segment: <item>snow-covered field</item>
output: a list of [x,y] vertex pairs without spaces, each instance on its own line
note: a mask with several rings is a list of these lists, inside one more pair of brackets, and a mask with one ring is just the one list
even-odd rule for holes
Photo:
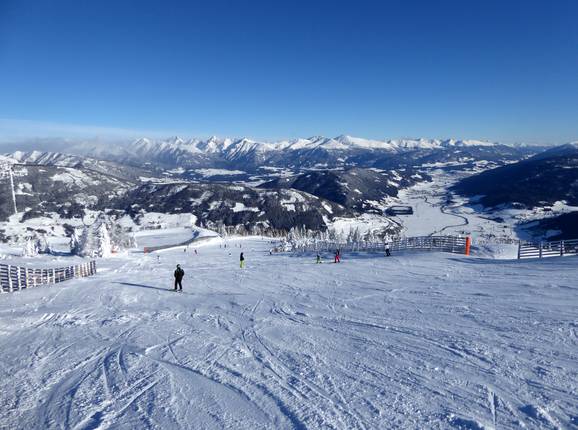
[[198,238],[216,236],[216,233],[205,229],[180,227],[181,228],[177,228],[154,230],[142,230],[133,234],[140,249],[141,248],[145,247],[162,246],[180,244]]
[[[318,429],[575,428],[578,424],[578,260],[573,257],[530,261],[493,260],[442,254],[409,254],[386,257],[344,255],[343,263],[314,265],[312,256],[269,255],[269,240],[251,239],[231,242],[225,250],[217,239],[198,248],[198,255],[178,249],[147,255],[136,253],[99,261],[97,276],[0,297],[0,428],[13,429],[211,429]],[[169,292],[174,264],[181,263],[186,271],[183,294]],[[238,268],[238,253],[245,252],[247,269]]]
[[441,170],[435,170],[430,173],[434,180],[430,182],[424,182],[400,191],[398,198],[394,200],[394,204],[403,204],[412,206],[415,215],[401,216],[393,218],[404,225],[404,234],[408,236],[417,236],[435,234],[470,235],[475,242],[483,242],[495,240],[515,240],[519,237],[515,231],[516,220],[512,219],[502,222],[496,222],[497,215],[490,217],[486,214],[476,212],[475,208],[467,205],[467,199],[451,194],[452,200],[449,204],[446,200],[449,187],[468,173],[445,172]]
[[[429,172],[433,178],[433,182],[423,182],[409,188],[401,190],[398,197],[390,199],[390,204],[394,205],[401,204],[412,206],[415,215],[393,217],[394,221],[398,221],[404,225],[404,234],[408,236],[416,236],[434,234],[470,235],[475,243],[502,242],[510,240],[536,240],[536,232],[531,231],[532,224],[524,224],[529,222],[557,216],[578,210],[578,207],[568,205],[563,201],[559,201],[550,206],[527,209],[514,208],[510,206],[486,208],[479,204],[474,204],[476,198],[469,199],[450,192],[449,188],[460,179],[469,175],[469,171],[447,172],[440,169],[435,169]],[[560,233],[557,231],[549,231],[544,235],[550,236]],[[447,201],[447,196],[451,196],[451,202]]]

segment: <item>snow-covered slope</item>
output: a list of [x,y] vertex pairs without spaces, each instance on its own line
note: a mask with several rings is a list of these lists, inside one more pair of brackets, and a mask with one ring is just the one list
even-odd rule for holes
[[130,166],[111,161],[107,161],[89,157],[69,154],[59,152],[27,151],[16,151],[8,155],[10,159],[21,164],[27,164],[66,167],[79,169],[85,171],[89,170],[126,180],[133,181],[141,177],[159,176],[159,172],[155,169],[145,169],[141,167]]
[[[371,258],[343,255],[343,264],[313,264],[314,257],[268,255],[268,240],[231,242],[226,250],[216,244],[198,248],[198,254],[180,249],[149,255],[137,254],[99,261],[97,276],[0,297],[0,424],[8,429],[72,428],[81,429],[377,429],[543,429],[574,428],[578,421],[576,398],[578,363],[576,308],[578,304],[576,257],[538,261],[496,261],[436,254],[413,254]],[[174,264],[181,263],[186,271],[183,294],[169,292]],[[247,269],[239,270],[237,256],[243,250],[247,259]]]
[[480,173],[463,179],[453,187],[456,192],[466,196],[474,207],[488,217],[503,221],[513,217],[518,218],[517,230],[519,235],[526,239],[539,240],[546,238],[559,240],[576,239],[578,234],[578,146],[575,142],[548,149],[530,158]]
[[290,230],[293,226],[305,227],[312,230],[325,230],[328,223],[334,216],[353,215],[350,210],[336,203],[330,202],[300,191],[289,189],[270,190],[266,189],[257,189],[238,185],[174,183],[170,184],[146,184],[132,189],[125,195],[113,202],[113,207],[135,216],[144,211],[153,212],[183,214],[194,214],[202,225],[216,230],[222,227],[236,228],[238,233],[255,231]]
[[420,174],[413,170],[385,171],[374,169],[351,168],[343,171],[331,170],[312,171],[296,176],[281,178],[259,185],[263,188],[291,188],[303,191],[353,209],[365,211],[376,211],[381,214],[386,199],[397,196],[400,189],[409,187],[417,183],[432,179],[426,174]]
[[531,208],[537,206],[551,205],[558,201],[565,201],[571,205],[578,205],[578,147],[570,144],[549,149],[535,156],[519,162],[483,172],[464,179],[454,187],[456,191],[468,196],[483,196],[475,201],[488,206],[508,205],[514,203],[519,203]]
[[[83,215],[85,210],[95,208],[104,200],[116,197],[126,191],[135,184],[131,182],[106,173],[102,173],[95,170],[53,166],[35,165],[15,165],[13,169],[15,194],[18,209],[20,213],[26,212],[24,215],[25,219],[44,216],[52,212],[60,214],[64,219]],[[8,180],[0,177],[0,221],[5,221],[14,211],[10,186]]]

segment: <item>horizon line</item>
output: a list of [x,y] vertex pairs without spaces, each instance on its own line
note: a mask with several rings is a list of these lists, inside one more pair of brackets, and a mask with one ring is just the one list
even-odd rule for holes
[[559,145],[574,142],[578,139],[569,139],[561,142],[545,141],[532,141],[525,139],[495,139],[484,137],[465,137],[457,136],[441,137],[421,136],[417,137],[409,135],[392,137],[364,137],[347,133],[341,133],[335,136],[331,134],[312,134],[307,137],[300,136],[268,138],[250,136],[246,135],[220,134],[179,130],[150,130],[108,126],[79,124],[9,118],[0,118],[0,145],[4,144],[33,143],[33,141],[42,141],[46,143],[56,140],[75,143],[81,140],[87,140],[93,142],[101,141],[105,142],[132,141],[145,138],[159,140],[167,140],[173,138],[178,138],[182,140],[203,139],[208,139],[212,138],[238,140],[245,139],[265,143],[274,143],[299,139],[310,139],[316,137],[336,139],[342,137],[348,137],[386,142],[393,140],[458,140],[463,141],[474,140],[499,144],[514,145],[548,146]]

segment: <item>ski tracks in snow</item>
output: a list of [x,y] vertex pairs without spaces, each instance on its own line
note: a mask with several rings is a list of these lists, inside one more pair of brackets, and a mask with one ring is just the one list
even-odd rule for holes
[[[15,294],[0,303],[0,369],[11,376],[0,381],[0,423],[10,428],[67,428],[79,430],[182,428],[287,429],[460,428],[570,428],[578,422],[578,410],[575,402],[577,362],[574,290],[549,287],[553,273],[559,285],[573,285],[577,283],[575,267],[544,262],[532,269],[533,282],[529,285],[519,262],[496,264],[436,255],[395,256],[390,259],[344,257],[342,264],[305,265],[301,258],[252,253],[252,246],[260,250],[259,243],[243,246],[248,266],[241,270],[236,259],[223,250],[205,248],[199,256],[164,252],[159,263],[154,256],[128,256],[102,262],[106,269],[93,278]],[[184,294],[170,292],[175,259],[185,265]]]

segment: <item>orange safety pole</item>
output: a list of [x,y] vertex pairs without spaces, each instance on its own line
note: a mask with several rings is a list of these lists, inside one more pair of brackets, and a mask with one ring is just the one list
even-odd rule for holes
[[465,255],[470,255],[471,242],[471,238],[469,236],[467,237],[466,238],[465,251]]

